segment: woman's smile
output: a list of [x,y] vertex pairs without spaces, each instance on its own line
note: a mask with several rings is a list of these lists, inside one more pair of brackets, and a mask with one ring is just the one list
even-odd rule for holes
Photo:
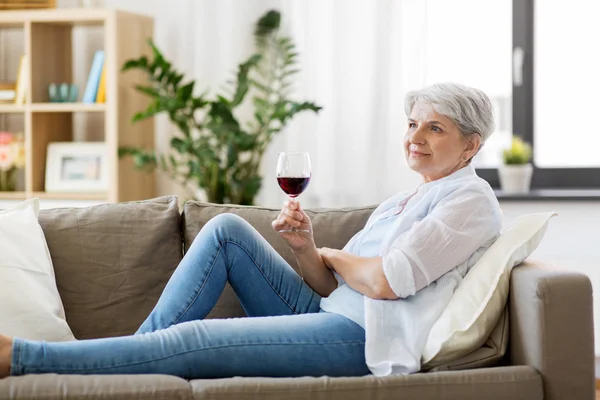
[[409,152],[410,157],[417,158],[425,157],[431,155],[415,149],[410,149]]

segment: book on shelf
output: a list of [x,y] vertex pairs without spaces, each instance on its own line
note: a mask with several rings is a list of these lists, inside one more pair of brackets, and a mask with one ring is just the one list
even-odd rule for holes
[[95,52],[95,53],[85,89],[82,99],[82,103],[95,103],[101,78],[104,62],[104,50],[99,50]]
[[106,65],[104,64],[103,66],[101,75],[98,89],[95,101],[97,102],[95,103],[105,103],[106,99],[105,100],[106,86]]
[[27,71],[27,55],[22,55],[20,59],[17,77],[15,93],[14,102],[15,104],[20,105],[24,104],[26,100],[26,96],[29,83],[29,77]]

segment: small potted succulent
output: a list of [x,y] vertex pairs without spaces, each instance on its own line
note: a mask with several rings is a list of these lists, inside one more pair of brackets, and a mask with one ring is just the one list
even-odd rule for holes
[[533,167],[530,161],[532,157],[532,149],[530,145],[515,135],[512,140],[510,148],[502,150],[503,160],[503,165],[498,169],[501,189],[504,193],[511,194],[519,194],[528,193],[530,189]]

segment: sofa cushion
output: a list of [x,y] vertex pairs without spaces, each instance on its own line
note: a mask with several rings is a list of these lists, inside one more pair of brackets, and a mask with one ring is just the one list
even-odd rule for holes
[[[283,239],[272,229],[271,222],[279,216],[280,209],[271,208],[231,205],[224,205],[189,201],[184,205],[183,219],[185,247],[186,251],[202,227],[213,217],[222,213],[234,213],[245,219],[252,225],[272,244],[275,249],[297,272],[298,270],[296,262],[291,251]],[[319,247],[326,247],[340,249],[345,245],[356,232],[360,231],[375,208],[375,206],[367,207],[327,209],[310,209],[304,210],[311,219],[313,226],[315,243]],[[206,318],[213,318],[244,317],[245,313],[242,308],[230,285],[226,284],[224,291],[216,305]]]
[[46,374],[32,374],[23,376],[0,379],[0,399],[59,400],[80,399],[93,400],[97,399],[108,400],[167,400],[176,399],[187,400],[193,398],[189,382],[178,377],[166,375],[68,375]]
[[39,220],[47,240],[55,271],[57,284],[65,309],[67,320],[76,338],[81,339],[126,335],[134,333],[153,308],[172,273],[182,258],[182,240],[180,230],[180,215],[176,196],[168,196],[142,201],[100,205],[84,208],[61,208],[40,211]]
[[67,323],[63,306],[57,286],[51,258],[43,232],[38,221],[39,211],[39,198],[27,200],[8,210],[0,211],[0,333],[9,336],[17,336],[21,338],[33,340],[61,341],[74,340],[73,334]]
[[276,400],[280,399],[311,400],[407,399],[430,400],[436,399],[459,400],[543,400],[542,376],[534,369],[527,366],[513,366],[465,371],[426,373],[380,377],[369,375],[361,377],[336,377],[260,378],[239,377],[220,379],[200,379],[191,381],[195,400],[209,399],[214,400],[224,399],[249,400]]

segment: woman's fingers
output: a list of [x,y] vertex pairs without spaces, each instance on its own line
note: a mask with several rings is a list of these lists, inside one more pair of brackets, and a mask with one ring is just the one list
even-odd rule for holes
[[299,205],[299,203],[290,200],[286,200],[286,201],[276,220],[272,221],[272,225],[274,229],[279,230],[283,229],[287,226],[300,227],[302,223],[306,222],[306,218]]
[[274,219],[276,220],[273,220],[271,224],[273,228],[273,229],[278,230],[282,227],[280,225],[279,219]]
[[279,220],[283,220],[283,221],[291,226],[298,227],[302,226],[301,225],[301,222],[287,215],[283,215]]
[[294,219],[284,214],[280,214],[276,220],[272,221],[272,226],[277,230],[281,229],[287,225],[293,226],[295,227],[299,227],[301,226],[301,222]]
[[303,214],[299,212],[290,210],[289,208],[284,208],[281,212],[295,220],[302,221],[304,218]]
[[276,229],[278,230],[282,228],[285,223],[283,217],[283,215],[280,211],[280,213],[276,219],[272,221],[272,226]]

